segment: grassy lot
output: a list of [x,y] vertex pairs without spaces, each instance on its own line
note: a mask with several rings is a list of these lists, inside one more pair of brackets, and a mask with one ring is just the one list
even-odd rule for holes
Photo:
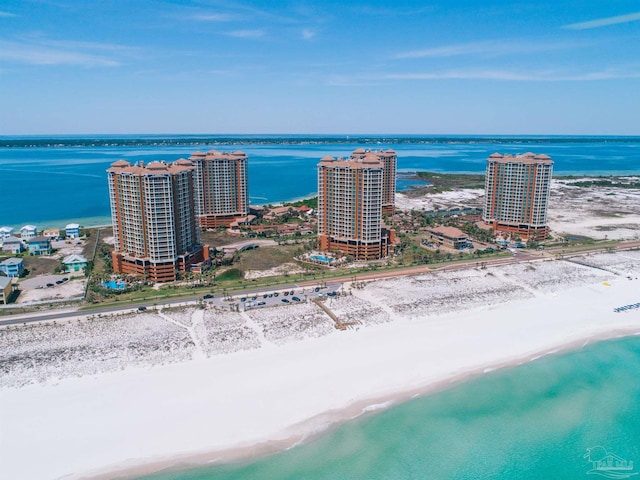
[[45,256],[27,256],[29,255],[23,257],[25,267],[29,272],[28,278],[32,278],[39,275],[48,274],[53,274],[56,267],[58,267],[61,263],[60,259],[56,259]]
[[214,247],[232,244],[246,239],[246,238],[230,235],[224,230],[206,231],[201,231],[200,234],[201,243]]
[[242,252],[240,257],[239,268],[244,272],[251,270],[267,270],[276,267],[285,263],[294,261],[294,257],[302,252],[302,247],[299,245],[281,245],[283,246],[265,247],[260,247],[255,249]]

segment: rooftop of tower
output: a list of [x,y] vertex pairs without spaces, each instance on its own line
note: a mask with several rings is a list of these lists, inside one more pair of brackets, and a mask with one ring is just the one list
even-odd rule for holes
[[510,155],[512,154],[501,154],[496,152],[490,155],[488,159],[492,162],[501,163],[544,163],[553,164],[552,159],[548,155],[544,154],[536,154],[529,152],[522,154]]
[[114,162],[107,170],[107,172],[114,173],[127,173],[139,175],[145,175],[164,174],[168,173],[172,174],[193,169],[193,163],[186,159],[180,159],[172,163],[167,163],[163,161],[154,161],[146,165],[142,161],[137,165],[133,165],[129,162],[121,159]]

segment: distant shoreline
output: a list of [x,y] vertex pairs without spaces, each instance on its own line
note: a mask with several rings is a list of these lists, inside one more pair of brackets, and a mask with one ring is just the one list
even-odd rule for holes
[[588,143],[592,142],[633,143],[640,141],[640,136],[590,135],[461,135],[397,134],[332,134],[328,135],[300,134],[231,134],[221,135],[199,134],[149,134],[113,135],[105,134],[89,135],[56,135],[0,136],[0,148],[63,148],[67,147],[172,146],[234,145],[263,145],[286,144],[290,145],[353,144],[370,145],[375,146],[385,144],[462,144],[493,143],[497,145],[519,143],[526,145],[533,145],[547,143]]

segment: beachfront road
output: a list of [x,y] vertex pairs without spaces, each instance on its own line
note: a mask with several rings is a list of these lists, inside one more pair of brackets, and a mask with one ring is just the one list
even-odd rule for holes
[[[578,251],[558,249],[543,251],[516,251],[509,256],[489,259],[477,259],[456,262],[435,267],[429,264],[390,270],[383,270],[331,278],[326,280],[330,285],[319,286],[325,281],[313,281],[294,283],[274,287],[260,287],[243,289],[229,292],[226,296],[227,300],[223,300],[223,295],[217,294],[211,301],[224,307],[234,302],[241,309],[245,308],[242,304],[254,297],[261,302],[264,294],[280,292],[279,296],[265,299],[265,306],[274,306],[282,303],[282,298],[287,298],[283,293],[291,290],[307,296],[314,294],[339,290],[341,284],[347,282],[376,280],[380,279],[423,274],[440,271],[452,271],[473,268],[480,268],[526,262],[550,260],[560,255],[564,258],[605,251],[600,245]],[[0,321],[0,326],[18,325],[35,322],[63,320],[80,317],[95,316],[101,314],[120,313],[135,311],[140,307],[150,307],[150,301],[141,301],[123,306],[115,305],[87,310],[62,311],[54,313],[47,312],[11,315]],[[167,306],[181,304],[195,303],[203,298],[202,294],[179,298],[152,302],[154,306]],[[636,249],[640,248],[640,242],[626,242],[610,247],[618,251]],[[319,291],[315,293],[315,287],[321,287]],[[246,298],[245,302],[240,302],[241,298]]]

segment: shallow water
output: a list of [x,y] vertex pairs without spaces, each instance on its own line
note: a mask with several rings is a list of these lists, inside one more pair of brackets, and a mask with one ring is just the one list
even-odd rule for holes
[[364,415],[332,429],[313,440],[284,452],[253,461],[146,476],[145,480],[320,479],[381,479],[586,479],[593,466],[585,456],[588,448],[601,446],[608,452],[636,463],[633,473],[640,471],[640,405],[640,338],[634,337],[601,342],[573,352],[548,356],[527,364],[498,370],[472,379],[448,390],[417,398],[383,411]]

